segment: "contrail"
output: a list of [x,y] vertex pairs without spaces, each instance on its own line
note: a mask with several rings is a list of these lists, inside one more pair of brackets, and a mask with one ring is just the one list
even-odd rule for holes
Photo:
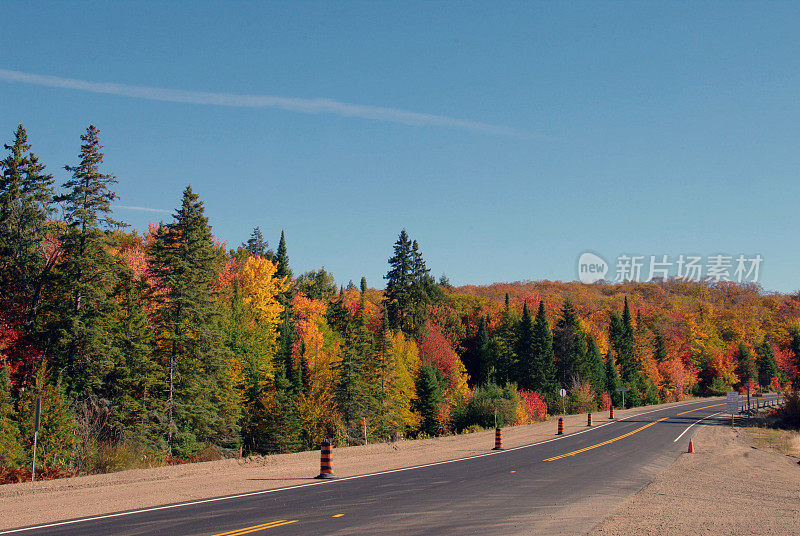
[[164,209],[145,207],[139,206],[117,205],[113,205],[113,209],[121,209],[137,211],[159,213],[172,214],[173,211]]
[[148,100],[204,105],[255,108],[275,108],[306,114],[328,114],[409,125],[445,127],[498,135],[530,137],[530,133],[502,126],[392,108],[347,103],[324,98],[305,99],[267,95],[256,95],[187,91],[183,90],[91,81],[28,73],[19,71],[0,69],[0,80],[49,87],[68,89]]

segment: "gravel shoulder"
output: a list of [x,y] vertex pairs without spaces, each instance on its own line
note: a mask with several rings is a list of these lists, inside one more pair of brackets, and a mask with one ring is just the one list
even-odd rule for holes
[[[0,485],[0,530],[175,503],[309,483],[319,472],[319,451],[298,453],[162,467],[31,483]],[[334,449],[334,472],[338,477],[351,476],[455,459],[489,452],[494,445],[494,431],[490,430],[472,434],[420,440]],[[558,420],[552,419],[541,423],[505,428],[503,432],[503,444],[506,448],[525,445],[554,437]],[[564,421],[566,434],[586,429],[586,414],[566,416]],[[653,406],[615,412],[618,418],[653,410]],[[606,424],[608,413],[593,413],[594,425]]]
[[725,425],[726,419],[702,427],[694,439],[695,454],[684,454],[655,478],[651,484],[622,503],[610,516],[588,533],[592,536],[626,536],[635,534],[641,536],[675,534],[710,535],[730,534],[745,535],[800,535],[800,466],[797,458],[771,451],[755,449],[745,431]]

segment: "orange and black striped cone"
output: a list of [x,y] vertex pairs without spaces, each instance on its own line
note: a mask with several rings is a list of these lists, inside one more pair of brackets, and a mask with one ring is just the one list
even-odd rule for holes
[[326,440],[321,443],[321,467],[320,474],[314,478],[323,479],[335,478],[334,475],[332,465],[332,452],[331,441]]
[[493,449],[491,450],[503,450],[502,445],[502,432],[501,428],[497,427],[495,430],[495,445]]
[[563,433],[563,418],[559,418],[558,421],[558,428],[557,435],[562,435]]
[[591,427],[592,425],[592,414],[590,413],[588,413],[587,420],[587,427]]
[[612,420],[614,419],[614,408],[612,405],[609,410],[609,419]]

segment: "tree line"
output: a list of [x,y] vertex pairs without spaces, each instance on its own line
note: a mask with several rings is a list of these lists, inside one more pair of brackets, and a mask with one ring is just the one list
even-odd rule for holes
[[98,128],[90,125],[82,136],[76,162],[65,166],[61,187],[33,151],[21,124],[5,146],[0,192],[0,465],[15,466],[29,463],[35,399],[41,397],[43,406],[39,453],[45,465],[97,471],[190,458],[315,449],[324,438],[347,444],[449,433],[494,425],[495,412],[503,424],[528,423],[557,411],[589,411],[621,404],[620,388],[628,388],[625,405],[653,403],[755,383],[785,383],[796,376],[800,344],[794,309],[782,323],[791,335],[780,344],[747,333],[713,345],[690,328],[677,330],[656,311],[632,311],[626,296],[604,311],[590,309],[580,293],[561,291],[558,301],[534,295],[500,301],[473,295],[431,275],[418,243],[403,229],[394,244],[383,291],[368,287],[366,279],[337,288],[334,277],[323,267],[294,276],[283,231],[274,252],[258,226],[241,246],[232,249],[215,239],[200,196],[187,186],[171,219],[138,234],[113,217],[116,177],[105,169]]

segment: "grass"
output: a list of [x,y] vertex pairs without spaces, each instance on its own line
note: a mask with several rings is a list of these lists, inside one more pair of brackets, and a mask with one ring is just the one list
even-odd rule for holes
[[745,423],[742,428],[752,445],[757,448],[765,450],[770,450],[796,457],[800,457],[800,432],[793,430],[780,428],[776,427],[775,417],[771,416],[762,416],[751,419],[752,423]]

